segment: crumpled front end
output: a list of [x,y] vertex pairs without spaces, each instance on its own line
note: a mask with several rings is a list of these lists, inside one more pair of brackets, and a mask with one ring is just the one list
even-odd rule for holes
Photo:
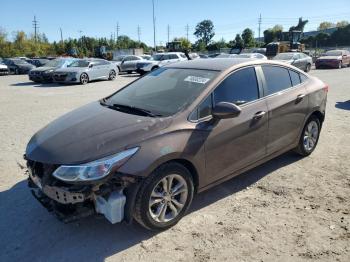
[[137,184],[137,179],[129,176],[117,173],[101,181],[95,181],[92,183],[66,183],[55,178],[52,174],[59,166],[37,162],[31,160],[27,160],[28,185],[31,189],[33,195],[48,211],[53,213],[57,218],[66,223],[72,222],[82,218],[97,214],[101,214],[113,224],[126,220],[130,220],[131,216],[130,212],[131,208],[127,195],[132,201],[132,195],[137,193],[130,189]]

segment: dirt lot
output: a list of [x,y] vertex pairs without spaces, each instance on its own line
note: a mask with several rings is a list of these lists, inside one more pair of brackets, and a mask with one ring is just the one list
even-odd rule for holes
[[26,144],[34,132],[65,112],[111,93],[136,78],[128,75],[120,76],[115,82],[103,81],[83,86],[38,85],[28,82],[27,76],[0,76],[0,261],[216,261],[350,261],[350,68],[339,70],[320,70],[310,72],[329,84],[330,88],[325,122],[318,147],[310,157],[302,159],[292,153],[288,153],[261,166],[197,196],[190,212],[178,225],[167,231],[157,234],[151,233],[136,225],[128,226],[124,224],[111,225],[104,219],[89,218],[75,223],[65,225],[58,221],[41,206],[31,195],[27,187],[23,168],[25,164],[22,158]]

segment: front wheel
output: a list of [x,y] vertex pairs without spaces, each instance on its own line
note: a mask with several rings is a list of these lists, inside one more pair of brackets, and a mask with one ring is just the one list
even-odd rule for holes
[[314,150],[315,149],[318,142],[321,127],[320,120],[315,116],[311,116],[306,123],[303,129],[302,135],[301,136],[299,140],[299,143],[295,151],[299,154],[303,156],[307,156],[311,154]]
[[305,72],[309,72],[311,69],[311,64],[307,64],[305,70]]
[[341,60],[338,65],[338,68],[341,69],[342,69],[343,65]]
[[87,74],[86,73],[82,73],[80,77],[80,83],[83,85],[87,84],[89,82],[89,78]]
[[148,229],[155,230],[164,230],[173,226],[184,216],[192,201],[193,197],[194,187],[192,177],[189,171],[183,166],[177,163],[168,163],[157,168],[143,183],[138,193],[135,205],[134,216],[137,222]]
[[116,74],[115,70],[111,70],[109,74],[109,76],[108,80],[112,80],[111,81],[115,80],[116,76]]

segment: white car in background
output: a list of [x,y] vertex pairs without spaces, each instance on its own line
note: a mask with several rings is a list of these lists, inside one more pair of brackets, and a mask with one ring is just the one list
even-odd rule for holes
[[4,64],[0,61],[0,75],[3,74],[9,74],[9,70],[8,66]]
[[170,52],[166,53],[162,53],[154,54],[150,60],[137,63],[137,72],[142,75],[153,70],[166,65],[177,62],[181,61],[188,60],[185,54],[180,52]]

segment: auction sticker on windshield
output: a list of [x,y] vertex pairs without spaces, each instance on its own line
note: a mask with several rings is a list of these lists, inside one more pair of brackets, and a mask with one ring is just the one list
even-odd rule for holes
[[187,76],[184,80],[184,81],[196,83],[205,84],[209,81],[211,80],[209,78],[205,78],[196,76]]

